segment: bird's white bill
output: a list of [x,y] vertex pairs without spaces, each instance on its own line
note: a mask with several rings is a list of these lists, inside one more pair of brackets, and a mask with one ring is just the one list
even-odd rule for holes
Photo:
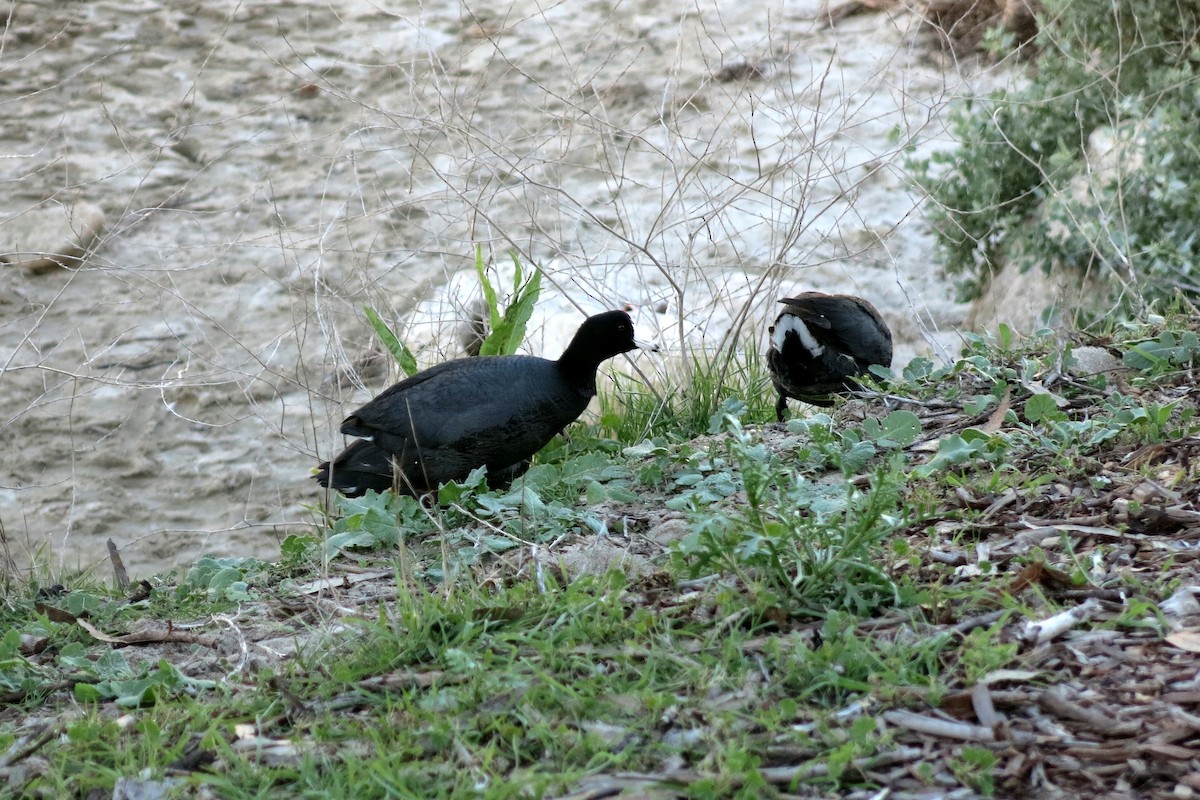
[[651,352],[659,352],[660,348],[656,343],[639,340],[635,338],[634,343],[636,347]]

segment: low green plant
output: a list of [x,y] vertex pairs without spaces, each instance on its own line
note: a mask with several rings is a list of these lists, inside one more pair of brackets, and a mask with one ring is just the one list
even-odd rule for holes
[[[630,503],[640,500],[633,488],[634,474],[617,455],[586,448],[586,441],[578,448],[552,448],[551,457],[535,465],[505,489],[493,490],[486,485],[486,468],[478,468],[462,481],[448,482],[439,488],[436,503],[425,505],[415,497],[370,491],[358,498],[337,498],[338,517],[324,540],[324,556],[329,559],[345,552],[393,548],[436,533],[451,561],[427,567],[423,575],[436,580],[443,580],[446,567],[460,567],[476,563],[484,553],[499,554],[527,542],[547,542],[572,533],[604,534],[607,524],[588,507],[608,501]],[[293,541],[288,545],[298,555],[308,552],[303,542]]]
[[[325,557],[329,558],[349,549],[369,549],[398,546],[405,532],[411,535],[431,531],[430,516],[425,513],[419,500],[411,496],[389,492],[368,491],[358,498],[337,497],[336,501],[338,512],[337,519],[327,533],[324,541]],[[481,467],[467,480],[481,481],[485,470]]]
[[[109,700],[122,707],[138,707],[154,704],[165,696],[212,690],[218,686],[216,681],[191,679],[169,662],[161,660],[154,666],[134,667],[127,662],[121,651],[111,650],[97,659],[90,659],[83,645],[75,644],[64,648],[59,655],[59,663],[77,676],[74,691],[77,701],[94,703]],[[78,680],[86,675],[88,680]]]
[[920,421],[912,412],[901,410],[890,413],[884,418],[868,417],[859,427],[838,427],[827,413],[819,413],[808,417],[789,420],[788,431],[803,434],[805,443],[801,445],[796,455],[798,461],[813,469],[831,468],[848,477],[860,474],[879,453],[904,447],[914,441],[921,431]]
[[796,642],[793,648],[783,648],[777,654],[787,695],[812,706],[823,708],[838,708],[868,692],[885,694],[907,687],[920,687],[931,692],[934,698],[941,689],[938,685],[938,676],[943,670],[943,663],[952,649],[953,636],[943,633],[933,636],[919,637],[907,642],[874,639],[868,632],[858,629],[859,618],[849,611],[832,609],[820,624],[819,645],[808,647]]
[[970,427],[961,434],[951,434],[943,438],[939,443],[937,452],[932,459],[915,469],[914,473],[919,477],[929,477],[953,468],[973,468],[980,465],[1003,465],[1012,459],[1010,443],[1006,436],[998,434],[991,434]]
[[256,598],[249,583],[252,576],[265,574],[270,565],[252,558],[216,558],[206,556],[201,558],[188,570],[176,591],[177,599],[182,600],[193,594],[201,594],[208,602],[239,601]]
[[[801,615],[822,617],[837,608],[862,613],[900,601],[899,589],[874,562],[883,541],[907,522],[898,494],[904,478],[902,459],[890,459],[873,472],[869,486],[862,490],[847,482],[816,482],[781,460],[748,432],[732,409],[723,416],[725,457],[714,454],[707,462],[713,469],[699,480],[676,479],[686,490],[667,506],[692,508],[692,534],[679,544],[679,553],[694,575],[715,571],[737,574],[752,593],[758,594],[760,609],[780,607]],[[876,445],[851,436],[841,439],[845,447],[840,456],[855,463]],[[745,503],[714,506],[736,491],[744,494]],[[736,465],[738,470],[720,469],[724,464]]]
[[510,253],[514,266],[513,289],[507,306],[501,314],[499,298],[487,275],[482,256],[482,248],[477,247],[475,266],[489,315],[490,331],[480,346],[479,355],[509,355],[514,353],[524,340],[527,323],[531,316],[540,293],[541,271],[535,267],[527,279],[523,278],[521,264],[515,252]]
[[1178,333],[1169,330],[1150,340],[1134,343],[1123,352],[1123,363],[1132,369],[1151,374],[1165,374],[1181,368],[1191,368],[1200,356],[1200,339],[1195,331],[1187,330]]
[[966,635],[957,648],[957,667],[962,685],[974,686],[994,671],[1011,666],[1018,656],[1019,644],[1005,640],[1002,636],[1003,622],[986,628],[977,628]]
[[0,639],[0,692],[13,698],[21,698],[37,694],[41,689],[54,683],[53,671],[45,668],[31,660],[22,651],[22,634],[46,636],[49,632],[45,626],[38,624],[36,633],[15,628],[9,628]]
[[[510,253],[515,268],[513,286],[507,305],[501,309],[499,296],[487,274],[481,247],[476,247],[475,266],[488,314],[488,333],[480,345],[479,355],[512,355],[524,341],[527,325],[540,294],[542,272],[536,267],[525,277],[516,252]],[[419,369],[415,356],[375,310],[364,306],[364,312],[370,325],[406,376],[413,376]]]
[[950,762],[951,771],[964,783],[978,791],[985,797],[992,797],[995,793],[995,773],[999,760],[996,754],[988,748],[973,746],[964,746],[956,759]]

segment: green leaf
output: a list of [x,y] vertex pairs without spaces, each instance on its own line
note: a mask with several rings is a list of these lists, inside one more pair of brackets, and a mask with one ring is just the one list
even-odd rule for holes
[[902,376],[906,381],[913,382],[931,374],[934,370],[934,365],[929,359],[922,356],[919,356],[912,359],[909,363],[902,371]]
[[480,537],[479,543],[493,553],[503,553],[521,546],[519,542],[508,537],[497,535],[485,535]]
[[1011,349],[1014,339],[1013,330],[1008,324],[1001,322],[998,327],[998,338],[999,346],[1002,351],[1006,351]]
[[1052,420],[1062,417],[1052,396],[1044,393],[1036,393],[1025,402],[1024,414],[1027,421],[1032,424],[1045,420]]
[[858,474],[875,455],[877,451],[875,445],[868,441],[853,443],[841,456],[841,468],[844,474],[851,475]]
[[[477,246],[476,251],[475,266],[489,314],[489,328],[494,332],[501,320],[498,308],[498,301],[496,293],[485,271],[481,246]],[[483,352],[481,347],[481,355],[490,354]]]
[[639,495],[624,485],[618,484],[611,484],[606,486],[606,491],[609,499],[621,503],[634,503],[641,499]]
[[82,683],[77,683],[74,687],[74,695],[77,700],[82,703],[99,703],[103,698],[101,693],[94,685]]
[[20,632],[14,628],[7,631],[0,639],[0,662],[6,662],[12,659],[20,658],[21,637]]
[[223,592],[225,599],[239,602],[252,600],[256,598],[256,594],[250,590],[249,585],[246,581],[237,580],[230,583]]
[[[57,661],[63,667],[86,672],[90,674],[96,674],[96,665],[88,656],[86,649],[79,642],[73,642],[64,646],[58,656]],[[10,632],[17,637],[19,643],[19,632],[15,630]]]
[[156,692],[157,682],[149,677],[140,680],[111,682],[99,684],[97,688],[114,699],[118,706],[129,708],[154,705],[157,699],[158,692]]
[[359,498],[338,498],[338,508],[345,516],[336,522],[332,535],[327,537],[325,544],[326,554],[332,556],[339,550],[350,547],[373,547],[379,545],[394,545],[399,542],[402,525],[411,524],[420,501],[407,495],[396,495],[391,492],[378,493],[369,491]]
[[244,599],[248,589],[245,581],[247,574],[263,571],[267,567],[264,563],[252,558],[215,558],[207,556],[199,559],[187,572],[181,586],[202,592],[212,601]]
[[290,533],[280,545],[281,561],[288,564],[296,564],[307,558],[319,544],[316,538],[309,536],[302,536]]
[[[971,427],[963,430],[961,434],[961,439],[965,442],[969,443],[974,447],[980,449],[994,438],[992,434],[978,428]],[[950,439],[956,438],[951,435]]]
[[593,505],[601,503],[606,500],[608,495],[603,484],[593,480],[588,482],[586,489],[586,502]]
[[237,583],[241,582],[242,574],[240,570],[233,568],[224,568],[211,575],[208,582],[208,588],[210,597],[217,598],[227,598],[226,592]]
[[414,355],[398,338],[377,313],[371,307],[364,307],[364,311],[370,324],[386,348],[397,362],[406,376],[413,376],[418,370],[417,363]]
[[461,504],[468,497],[485,489],[487,470],[487,466],[481,466],[474,469],[462,483],[453,481],[448,482],[440,487],[438,493],[438,504],[444,506],[457,503]]
[[921,423],[919,417],[910,411],[899,410],[891,413],[882,421],[881,436],[875,442],[882,447],[902,447],[912,443],[921,434]]
[[746,408],[746,404],[738,398],[731,397],[724,400],[718,409],[710,418],[707,433],[712,434],[717,434],[725,430],[733,430],[737,427]]
[[606,454],[596,452],[591,452],[582,454],[567,461],[561,465],[560,480],[569,485],[578,485],[588,480],[609,480],[628,476],[628,470],[622,465],[614,465]]
[[668,449],[660,443],[653,441],[647,440],[638,444],[626,447],[622,450],[622,454],[627,458],[632,459],[644,458],[653,455],[665,455],[669,453]]
[[1165,368],[1171,365],[1185,366],[1200,355],[1200,340],[1193,331],[1182,332],[1180,340],[1170,331],[1164,331],[1157,339],[1137,344],[1123,354],[1123,361],[1125,365],[1135,369],[1146,370],[1157,368]]
[[520,263],[515,252],[510,253],[515,269],[513,292],[514,300],[506,311],[502,325],[511,327],[508,334],[509,344],[506,352],[513,353],[524,340],[528,322],[540,293],[542,272],[535,266],[527,282],[523,282]]
[[372,534],[361,531],[333,534],[326,539],[326,550],[328,554],[332,555],[343,550],[353,548],[370,548],[377,545],[378,541]]
[[485,495],[478,498],[479,506],[485,516],[499,516],[507,512],[518,511],[523,515],[535,518],[544,514],[546,510],[546,506],[540,496],[531,486],[514,484],[513,490],[501,497]]
[[956,466],[966,463],[974,458],[979,454],[981,449],[980,445],[970,441],[963,435],[954,434],[944,438],[940,441],[938,451],[928,463],[916,469],[915,472],[918,476],[927,477],[950,466]]
[[60,603],[70,613],[76,616],[80,616],[86,613],[93,614],[97,613],[104,605],[98,597],[92,593],[81,591],[72,591]]
[[997,398],[993,395],[989,394],[985,394],[963,400],[963,412],[969,416],[975,416],[982,413],[989,407],[997,402]]
[[539,464],[532,467],[521,476],[516,483],[535,489],[541,489],[553,486],[561,481],[561,472],[558,466],[551,464]]

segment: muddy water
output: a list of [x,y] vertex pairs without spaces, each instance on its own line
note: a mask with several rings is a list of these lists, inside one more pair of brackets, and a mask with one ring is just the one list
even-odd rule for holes
[[389,379],[332,383],[370,344],[360,309],[369,304],[396,321],[427,363],[457,353],[456,322],[475,297],[474,282],[460,279],[478,244],[499,265],[511,249],[545,267],[548,285],[529,347],[554,355],[584,313],[628,303],[638,307],[638,324],[675,352],[763,329],[776,294],[808,288],[863,293],[883,309],[897,336],[899,361],[930,349],[953,348],[966,309],[953,302],[903,179],[900,153],[943,146],[946,101],[994,77],[963,75],[922,37],[912,16],[866,15],[827,29],[818,22],[818,3],[508,2],[174,2],[25,0],[0,6],[4,26],[0,62],[0,253],[53,250],[63,236],[64,208],[95,207],[106,227],[81,265],[40,271],[0,265],[0,517],[10,555],[23,564],[35,556],[55,570],[102,563],[106,538],[114,539],[135,576],[188,564],[204,552],[272,558],[288,531],[309,531],[319,496],[308,476],[316,458],[340,446],[336,420]]

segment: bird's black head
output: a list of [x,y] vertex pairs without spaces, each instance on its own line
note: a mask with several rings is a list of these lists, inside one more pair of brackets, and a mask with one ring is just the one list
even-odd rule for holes
[[582,365],[597,365],[601,362],[616,355],[639,348],[657,352],[657,345],[637,340],[634,335],[634,328],[632,320],[628,313],[622,310],[614,310],[589,317],[579,328],[560,361]]

